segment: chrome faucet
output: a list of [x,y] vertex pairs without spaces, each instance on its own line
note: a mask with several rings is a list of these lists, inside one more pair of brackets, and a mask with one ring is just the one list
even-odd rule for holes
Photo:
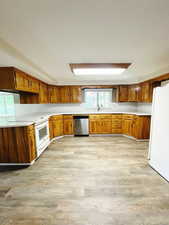
[[98,104],[97,107],[97,111],[100,111],[101,108]]

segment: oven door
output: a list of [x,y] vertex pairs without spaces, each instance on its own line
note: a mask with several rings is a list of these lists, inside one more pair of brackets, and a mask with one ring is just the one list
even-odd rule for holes
[[46,148],[47,148],[50,143],[49,134],[49,128],[48,121],[47,121],[45,122],[44,122],[41,124],[35,126],[36,132],[35,130],[36,134],[36,141],[37,153],[38,158],[39,156],[45,149]]

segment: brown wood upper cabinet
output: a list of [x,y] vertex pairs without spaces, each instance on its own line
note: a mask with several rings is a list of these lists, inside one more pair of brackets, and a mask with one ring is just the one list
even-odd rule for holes
[[143,83],[131,85],[120,85],[117,90],[117,97],[116,95],[117,102],[148,102],[146,103],[152,102],[153,86],[150,82],[143,82]]
[[129,85],[128,88],[128,102],[138,102],[139,100],[139,98],[140,86],[136,84],[137,85]]
[[141,83],[140,86],[139,101],[140,102],[152,102],[153,87],[151,83],[147,82],[143,82],[145,83]]
[[39,98],[38,102],[41,104],[45,104],[49,102],[48,97],[48,85],[42,82],[40,82],[40,87],[39,94],[38,98]]
[[71,86],[71,103],[81,103],[82,101],[82,92],[81,87],[77,86]]
[[60,88],[60,93],[61,103],[80,103],[82,100],[82,95],[81,88],[78,86],[63,86],[61,87]]
[[62,103],[70,103],[71,101],[71,90],[69,86],[63,86],[61,87],[60,88],[60,96],[61,100],[60,98],[61,102]]
[[128,86],[126,85],[122,85],[118,87],[117,90],[117,97],[116,95],[117,99],[117,102],[128,102]]
[[55,86],[49,85],[48,91],[49,95],[49,102],[52,103],[80,103],[82,100],[82,94],[81,87],[79,86]]
[[25,92],[38,93],[39,91],[39,80],[38,80],[27,74],[13,67],[0,67],[0,89],[10,90],[16,91],[21,91]]
[[118,87],[117,94],[117,101],[120,102],[138,102],[139,100],[139,96],[140,86],[138,85],[121,85]]
[[48,89],[49,103],[56,103],[54,104],[58,103],[61,103],[61,98],[60,87],[58,86],[54,86],[50,85],[49,84]]

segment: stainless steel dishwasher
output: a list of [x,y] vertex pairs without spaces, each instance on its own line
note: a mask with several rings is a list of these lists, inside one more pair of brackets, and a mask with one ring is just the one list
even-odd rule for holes
[[74,132],[75,136],[89,136],[89,121],[88,116],[84,115],[80,115],[78,116],[74,116]]

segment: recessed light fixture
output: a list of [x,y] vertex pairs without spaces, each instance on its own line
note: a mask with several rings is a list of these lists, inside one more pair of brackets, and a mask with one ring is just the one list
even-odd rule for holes
[[72,71],[75,75],[118,75],[123,73],[131,64],[132,63],[93,63],[95,64],[89,63],[91,64],[88,63],[84,64],[70,64],[70,67]]

